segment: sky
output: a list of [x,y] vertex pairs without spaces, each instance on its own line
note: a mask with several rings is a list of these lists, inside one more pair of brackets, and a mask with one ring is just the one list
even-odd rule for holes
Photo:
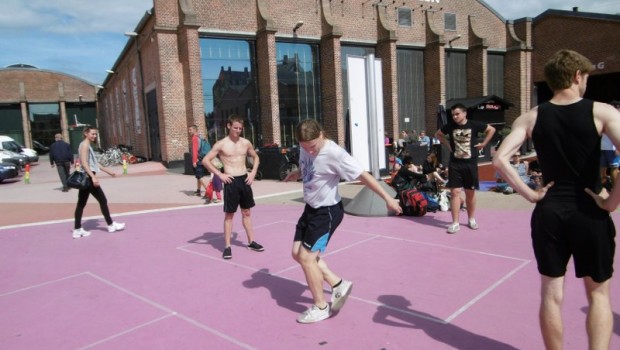
[[[0,14],[0,67],[21,63],[35,66],[41,69],[57,71],[72,75],[94,84],[101,84],[107,75],[106,70],[111,68],[129,39],[123,33],[135,30],[140,20],[153,6],[153,0],[2,0],[2,10]],[[512,20],[524,17],[535,17],[548,9],[569,10],[577,6],[581,12],[620,14],[620,0],[483,0],[506,20]],[[439,2],[458,1],[463,0],[434,0]]]

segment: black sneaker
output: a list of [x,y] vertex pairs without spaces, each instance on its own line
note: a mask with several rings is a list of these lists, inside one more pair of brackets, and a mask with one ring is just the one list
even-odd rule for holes
[[201,194],[200,190],[197,190],[193,193],[197,196],[201,196]]
[[224,250],[223,254],[223,258],[226,259],[230,259],[232,258],[231,247],[226,247]]
[[247,249],[253,250],[259,252],[265,251],[264,250],[263,246],[254,241],[252,241],[247,247],[249,248]]

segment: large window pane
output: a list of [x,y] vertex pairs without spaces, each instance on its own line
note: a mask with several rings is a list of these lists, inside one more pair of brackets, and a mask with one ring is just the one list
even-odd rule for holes
[[467,58],[466,53],[462,52],[447,51],[445,60],[446,64],[445,66],[446,82],[446,99],[447,101],[452,99],[468,97],[467,92],[467,79],[466,70]]
[[426,131],[425,114],[425,102],[424,97],[425,93],[424,86],[424,55],[422,50],[398,49],[397,54],[398,84],[398,97],[399,125],[401,130],[413,130],[416,134],[422,131]]
[[320,81],[318,53],[318,46],[314,45],[295,43],[277,42],[276,46],[278,89],[281,139],[282,147],[288,147],[296,143],[294,136],[294,130],[299,122],[306,119],[315,119],[321,123],[320,102]]
[[488,95],[495,95],[502,98],[504,97],[504,56],[497,54],[488,54]]
[[205,119],[208,131],[209,141],[213,143],[226,135],[226,123],[231,114],[238,114],[245,119],[244,136],[255,144],[260,143],[260,120],[256,79],[255,58],[255,45],[253,41],[209,38],[202,38],[200,42],[201,48],[201,59],[203,90],[203,97],[205,112]]

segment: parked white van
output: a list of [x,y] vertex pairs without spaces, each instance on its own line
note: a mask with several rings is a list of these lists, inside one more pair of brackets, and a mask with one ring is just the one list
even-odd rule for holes
[[0,135],[0,150],[6,150],[10,151],[27,156],[30,162],[38,162],[39,158],[38,154],[34,149],[26,148],[19,144],[12,138],[8,136]]

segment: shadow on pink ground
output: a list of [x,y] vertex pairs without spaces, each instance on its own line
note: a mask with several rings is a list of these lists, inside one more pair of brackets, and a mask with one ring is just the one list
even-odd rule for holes
[[[326,321],[308,325],[296,324],[296,317],[313,303],[301,270],[290,257],[293,232],[302,206],[260,205],[253,210],[255,237],[267,249],[261,253],[245,249],[246,239],[239,217],[234,221],[233,260],[223,260],[222,206],[182,209],[115,216],[128,225],[125,231],[109,234],[102,219],[86,219],[84,227],[92,232],[91,238],[71,239],[71,221],[0,230],[0,348],[7,349],[435,349],[542,349],[537,320],[539,278],[531,250],[529,235],[529,211],[478,210],[479,231],[471,231],[464,225],[456,235],[445,234],[449,213],[430,213],[422,218],[389,217],[377,218],[346,216],[323,257],[334,271],[354,283],[353,291],[344,308]],[[572,266],[567,275],[565,308],[565,349],[588,348],[584,326],[587,304],[581,282],[575,279]],[[616,323],[611,348],[620,345],[620,308],[618,299],[612,301]],[[618,279],[612,282],[612,295],[619,295]]]

